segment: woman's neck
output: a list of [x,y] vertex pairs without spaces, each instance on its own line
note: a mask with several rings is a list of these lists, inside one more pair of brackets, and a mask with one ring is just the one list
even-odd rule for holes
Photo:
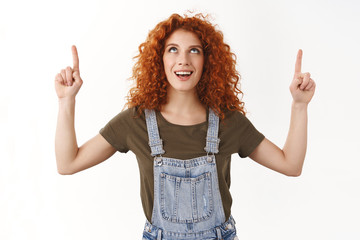
[[196,92],[180,92],[170,88],[168,90],[168,100],[166,104],[162,107],[161,112],[164,118],[170,122],[175,124],[186,125],[191,125],[201,123],[206,121],[206,108],[200,101]]

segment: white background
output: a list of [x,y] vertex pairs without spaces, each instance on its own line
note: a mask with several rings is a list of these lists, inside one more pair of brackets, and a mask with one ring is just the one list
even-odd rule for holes
[[76,110],[76,129],[79,146],[95,135],[114,116],[122,110],[131,82],[127,80],[131,75],[131,70],[138,47],[145,39],[149,30],[175,12],[182,14],[188,9],[210,14],[238,58],[238,69],[242,77],[241,84],[249,120],[270,140],[282,147],[286,139],[290,119],[291,97],[288,87],[292,79],[297,49],[303,49],[303,72],[310,72],[317,85],[315,96],[309,106],[308,149],[302,175],[297,178],[287,177],[257,164],[250,159],[233,155],[231,192],[234,200],[232,214],[236,218],[239,238],[249,240],[272,239],[280,240],[291,239],[360,239],[360,187],[359,93],[360,87],[360,3],[355,0],[314,0],[288,1],[282,0],[200,1],[103,1],[97,0],[79,1],[1,0],[0,11],[0,240],[49,239],[55,240],[66,239],[140,239],[145,219],[140,202],[138,165],[134,155],[117,153],[110,159],[95,167],[71,176],[62,176],[57,173],[54,154],[54,142],[58,105],[54,85],[54,77],[61,69],[72,65],[71,45],[76,44],[79,52],[81,73],[84,83],[77,97]]

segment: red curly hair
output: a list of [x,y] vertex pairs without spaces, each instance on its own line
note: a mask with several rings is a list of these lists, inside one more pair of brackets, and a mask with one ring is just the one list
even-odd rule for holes
[[165,42],[174,31],[178,29],[183,29],[195,33],[198,37],[202,45],[204,53],[204,64],[201,78],[196,87],[200,102],[211,108],[218,114],[221,119],[224,119],[226,110],[235,111],[241,111],[245,116],[244,103],[238,98],[238,94],[243,95],[242,91],[238,87],[240,76],[236,69],[236,55],[230,51],[230,46],[224,42],[223,35],[221,31],[215,29],[215,26],[208,21],[208,17],[201,14],[197,14],[191,18],[186,15],[183,17],[177,14],[173,14],[168,19],[157,24],[155,28],[149,32],[146,41],[139,46],[139,53],[134,59],[138,59],[133,68],[133,73],[131,79],[136,80],[136,86],[131,88],[127,97],[128,101],[125,106],[132,107],[136,107],[140,115],[144,109],[154,109],[160,111],[162,106],[167,103],[167,87],[169,83],[166,78],[162,57],[164,53]]

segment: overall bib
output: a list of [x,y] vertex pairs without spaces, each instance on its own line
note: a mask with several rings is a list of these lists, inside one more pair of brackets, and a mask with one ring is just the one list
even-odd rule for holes
[[164,157],[161,156],[166,152],[163,149],[162,140],[159,135],[155,110],[145,110],[145,114],[151,154],[154,158],[154,203],[151,223],[146,221],[143,233],[143,240],[216,240],[230,240],[237,239],[234,219],[231,217],[226,221],[222,202],[219,189],[218,178],[215,155],[218,151],[220,139],[218,139],[219,119],[217,115],[209,108],[209,116],[205,151],[203,156],[186,160]]

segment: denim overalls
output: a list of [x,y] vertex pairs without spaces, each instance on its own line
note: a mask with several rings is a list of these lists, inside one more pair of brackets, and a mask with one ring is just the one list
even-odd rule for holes
[[209,116],[205,151],[203,156],[187,160],[183,160],[165,157],[160,156],[165,153],[159,134],[155,110],[145,110],[145,114],[151,154],[154,158],[154,203],[152,215],[152,223],[146,221],[142,239],[149,240],[178,240],[182,239],[191,240],[230,240],[237,239],[234,219],[231,216],[225,223],[225,216],[219,189],[215,155],[218,151],[219,141],[218,137],[219,119],[217,115],[209,108]]

